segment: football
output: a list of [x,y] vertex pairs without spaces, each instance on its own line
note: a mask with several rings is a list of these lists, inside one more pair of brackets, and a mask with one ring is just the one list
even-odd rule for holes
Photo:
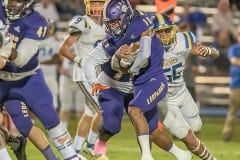
[[134,43],[133,42],[130,46],[131,50],[132,53],[126,58],[121,58],[120,62],[120,66],[124,68],[129,68],[133,63],[136,58],[139,51],[139,47],[140,47],[138,42]]

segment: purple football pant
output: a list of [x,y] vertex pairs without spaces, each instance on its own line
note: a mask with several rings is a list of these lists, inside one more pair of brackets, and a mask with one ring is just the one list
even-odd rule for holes
[[166,94],[168,89],[167,82],[166,78],[161,75],[157,75],[152,78],[144,83],[134,86],[134,99],[130,101],[129,107],[130,106],[132,106],[140,108],[144,114],[149,126],[149,129],[150,133],[156,129],[158,124],[158,116],[157,103],[164,98]]
[[[53,106],[53,98],[50,90],[45,82],[42,71],[39,69],[36,73],[31,76],[21,80],[17,81],[0,81],[0,103],[2,103],[6,101],[6,106],[7,110],[12,117],[13,120],[16,126],[16,127],[21,126],[23,125],[19,124],[24,122],[24,116],[19,116],[23,118],[20,118],[20,120],[18,116],[18,120],[14,120],[15,117],[17,117],[16,114],[20,114],[19,109],[20,108],[16,109],[18,107],[22,108],[21,107],[21,103],[13,100],[16,100],[21,101],[27,105],[28,109],[32,111],[39,119],[43,124],[46,129],[50,129],[50,128],[54,127],[60,122],[57,114]],[[10,106],[12,105],[13,107]],[[27,133],[26,131],[25,134]]]
[[110,132],[115,134],[119,132],[121,128],[121,124],[124,111],[124,109],[127,111],[128,104],[129,102],[133,97],[132,98],[133,95],[132,94],[128,94],[112,88],[109,88],[109,89],[101,91],[100,92],[98,97],[99,103],[100,108],[102,112],[103,122],[103,127]]

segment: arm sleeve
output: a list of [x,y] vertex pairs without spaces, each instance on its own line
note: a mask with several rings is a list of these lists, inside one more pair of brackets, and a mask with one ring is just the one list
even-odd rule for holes
[[40,43],[40,41],[30,39],[26,38],[22,40],[18,48],[17,49],[17,56],[15,60],[13,60],[13,62],[16,66],[20,68],[27,64],[32,57],[38,52],[38,47]]
[[141,36],[140,43],[140,49],[134,62],[130,69],[130,72],[133,73],[138,73],[140,69],[141,69],[143,64],[145,64],[148,60],[151,54],[151,44],[152,38],[149,36],[143,36],[142,38]]
[[91,84],[92,86],[96,81],[97,83],[97,79],[96,68],[97,66],[103,64],[111,59],[109,55],[108,57],[104,50],[102,46],[102,44],[99,44],[89,55],[84,58],[82,64],[83,62],[83,71],[87,80],[87,82]]

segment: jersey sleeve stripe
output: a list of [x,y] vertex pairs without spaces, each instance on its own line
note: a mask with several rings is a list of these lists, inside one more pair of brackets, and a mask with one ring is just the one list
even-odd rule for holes
[[192,32],[188,32],[189,35],[191,40],[191,45],[193,46],[195,42],[193,35],[193,33]]
[[192,41],[190,36],[188,32],[184,32],[184,34],[186,37],[187,41],[186,41],[188,45],[188,48],[192,48]]
[[184,31],[183,34],[185,41],[186,48],[190,48],[189,47],[187,36]]

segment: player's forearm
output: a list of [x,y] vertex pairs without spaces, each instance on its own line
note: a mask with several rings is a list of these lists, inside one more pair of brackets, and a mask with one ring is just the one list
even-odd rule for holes
[[231,64],[235,65],[240,66],[240,58],[238,58],[234,57],[230,59]]
[[10,59],[16,66],[20,68],[24,66],[36,55],[38,51],[38,47],[40,43],[40,41],[38,41],[31,39],[26,38],[24,39],[23,39],[17,49],[13,49],[12,51],[12,55],[11,55]]
[[204,57],[208,57],[207,56],[212,58],[215,59],[219,57],[220,55],[219,51],[216,48],[212,47],[205,46],[199,43],[195,43],[191,50],[190,49],[190,54]]

